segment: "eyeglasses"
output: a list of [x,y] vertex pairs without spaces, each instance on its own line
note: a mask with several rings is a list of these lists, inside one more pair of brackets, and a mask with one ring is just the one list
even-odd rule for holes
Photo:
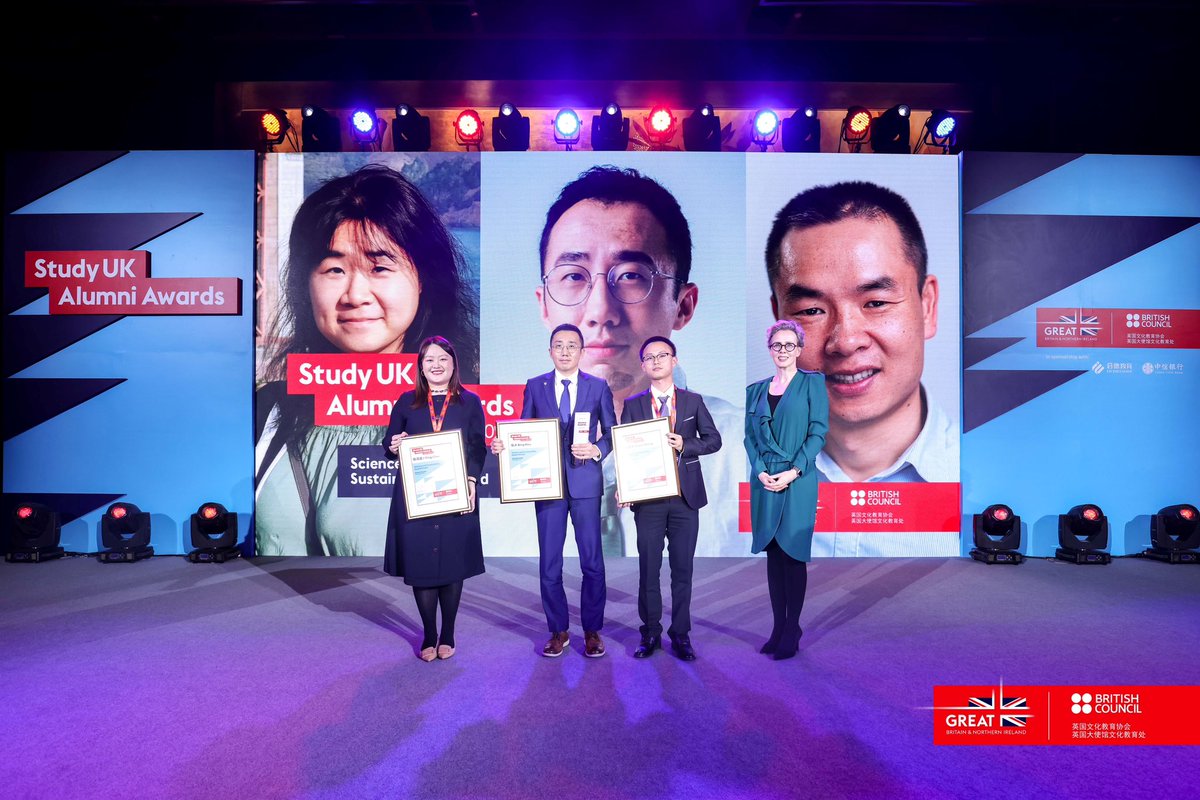
[[648,354],[642,357],[642,363],[658,362],[659,360],[672,358],[673,354],[669,352],[662,352],[664,353]]
[[[611,297],[624,304],[635,304],[644,301],[650,294],[658,278],[674,281],[679,278],[661,272],[652,264],[629,262],[615,265],[604,275]],[[542,282],[549,297],[560,305],[573,306],[584,303],[590,296],[594,283],[594,275],[583,266],[572,264],[563,264],[555,267],[543,276]]]
[[802,347],[799,344],[791,342],[776,342],[769,345],[769,349],[770,349],[777,353],[782,352],[787,352],[789,353],[796,349]]
[[556,353],[567,353],[569,354],[577,352],[581,349],[579,345],[575,344],[554,344],[551,349]]

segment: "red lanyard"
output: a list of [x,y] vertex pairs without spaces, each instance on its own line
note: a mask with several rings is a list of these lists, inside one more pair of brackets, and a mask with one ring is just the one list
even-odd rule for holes
[[450,402],[450,398],[448,393],[444,397],[443,407],[440,414],[435,416],[433,398],[431,391],[427,396],[429,411],[432,426],[434,432],[440,432],[442,428],[443,422]]

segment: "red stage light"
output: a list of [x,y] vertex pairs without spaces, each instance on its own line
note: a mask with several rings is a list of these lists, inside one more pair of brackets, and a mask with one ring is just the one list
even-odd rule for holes
[[480,143],[483,137],[483,127],[480,115],[473,109],[468,109],[461,112],[455,120],[455,132],[458,143],[465,145],[476,145]]
[[993,518],[999,521],[1006,521],[1009,517],[1009,513],[1007,509],[1003,508],[996,508],[992,513]]
[[1100,515],[1099,510],[1093,507],[1088,507],[1083,510],[1082,515],[1084,518],[1090,521],[1094,521],[1098,519]]
[[652,107],[646,119],[647,127],[647,134],[656,144],[664,144],[672,138],[675,132],[677,120],[668,106],[659,104]]
[[123,519],[127,514],[127,509],[123,506],[118,505],[111,508],[109,513],[112,518],[117,519]]
[[1189,507],[1181,507],[1179,512],[1181,517],[1185,519],[1190,520],[1194,519],[1196,515],[1195,511]]
[[33,511],[32,507],[28,506],[22,506],[18,508],[17,513],[18,518],[23,519],[28,519],[33,515]]
[[200,514],[206,519],[213,519],[218,516],[219,512],[215,506],[211,505],[206,505],[202,507]]

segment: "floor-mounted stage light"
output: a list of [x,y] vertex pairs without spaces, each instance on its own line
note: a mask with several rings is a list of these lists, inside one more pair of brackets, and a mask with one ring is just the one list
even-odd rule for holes
[[591,145],[593,151],[623,151],[627,149],[629,140],[630,124],[617,103],[609,102],[592,120],[592,138]]
[[386,126],[386,121],[380,119],[372,109],[365,107],[356,107],[351,112],[349,122],[350,131],[354,141],[369,148],[374,149],[381,140]]
[[847,144],[849,152],[861,152],[862,146],[871,136],[872,116],[869,110],[861,106],[853,106],[848,109],[842,123],[838,151],[841,152],[841,146],[843,142]]
[[1148,557],[1174,564],[1187,563],[1200,563],[1200,512],[1195,505],[1187,504],[1179,504],[1163,508],[1151,518],[1151,539],[1152,547],[1144,550],[1142,555]]
[[61,557],[65,550],[59,546],[60,534],[59,514],[43,504],[29,502],[18,504],[14,509],[9,528],[9,540],[5,555],[5,561],[35,563]]
[[282,143],[292,127],[285,112],[281,109],[269,109],[262,112],[259,116],[259,129],[262,143],[270,148]]
[[695,109],[690,116],[682,120],[682,133],[685,149],[689,151],[719,151],[721,147],[721,129],[720,120],[711,104],[704,104]]
[[943,153],[949,153],[957,148],[958,120],[954,115],[944,109],[934,109],[924,124],[918,144],[914,149],[917,154],[927,148],[940,148]]
[[498,151],[528,151],[530,143],[530,122],[529,118],[521,114],[517,108],[511,103],[506,102],[501,105],[497,116],[493,118],[492,135],[493,150]]
[[659,103],[651,108],[644,121],[646,135],[655,146],[662,147],[668,144],[675,135],[677,127],[677,119],[668,106]]
[[821,127],[816,108],[809,105],[795,111],[791,117],[782,121],[781,134],[781,145],[785,152],[820,152]]
[[419,112],[416,108],[406,104],[396,105],[396,114],[393,124],[393,150],[400,152],[421,152],[428,151],[431,146],[431,135],[430,120]]
[[141,511],[135,504],[119,502],[111,505],[101,519],[101,535],[102,545],[108,549],[99,554],[99,561],[104,562],[114,562],[137,561],[154,555],[154,549],[150,546],[151,534],[151,526],[150,513]]
[[553,133],[555,142],[565,147],[569,152],[580,140],[582,125],[579,116],[573,109],[563,108],[555,115],[553,126]]
[[877,153],[909,154],[911,151],[909,143],[911,134],[911,111],[908,105],[900,104],[892,107],[882,113],[871,125],[871,142],[873,151]]
[[192,563],[209,562],[221,563],[227,560],[240,557],[241,553],[237,546],[238,540],[238,516],[236,512],[228,512],[220,503],[203,503],[190,518],[192,547],[196,548],[186,556]]
[[301,140],[303,152],[341,152],[341,131],[338,119],[322,108],[314,105],[304,105],[301,110]]
[[1109,522],[1100,508],[1092,503],[1074,506],[1067,514],[1058,516],[1058,530],[1060,547],[1056,549],[1056,558],[1079,564],[1108,564],[1111,560],[1110,554],[1104,550],[1109,546]]
[[482,119],[477,111],[473,109],[467,109],[460,112],[453,125],[456,143],[468,149],[474,148],[478,150],[482,142],[484,136]]
[[1003,504],[994,504],[987,507],[982,514],[973,514],[973,529],[975,549],[971,550],[970,554],[973,559],[989,564],[1005,563],[1010,564],[1021,564],[1025,557],[1018,551],[1021,543],[1021,524],[1020,517],[1014,514],[1011,508]]
[[778,115],[771,109],[761,109],[756,111],[752,119],[752,125],[751,136],[753,144],[759,146],[761,151],[766,151],[769,146],[775,142],[779,134],[780,121]]

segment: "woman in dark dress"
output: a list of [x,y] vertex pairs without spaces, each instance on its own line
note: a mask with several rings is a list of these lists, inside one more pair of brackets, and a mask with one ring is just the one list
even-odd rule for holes
[[[453,657],[455,650],[454,625],[465,579],[485,572],[475,486],[483,468],[485,456],[484,412],[479,396],[464,389],[460,383],[458,363],[452,343],[436,335],[421,342],[418,358],[419,369],[416,390],[403,393],[394,405],[385,441],[389,453],[395,457],[403,437],[455,429],[462,430],[468,478],[470,511],[460,514],[448,514],[408,520],[403,488],[399,478],[394,487],[387,531],[384,570],[412,587],[424,629],[420,656],[425,662]],[[439,637],[435,615],[440,604],[443,620]]]
[[768,585],[773,615],[773,629],[760,651],[782,661],[795,655],[802,632],[799,622],[807,587],[807,563],[810,559],[816,512],[818,483],[814,461],[823,446],[828,428],[828,397],[823,374],[797,368],[797,361],[804,344],[803,330],[792,320],[779,320],[768,329],[767,342],[775,368],[775,375],[747,386],[745,448],[751,464],[751,501],[752,553],[767,552]]

